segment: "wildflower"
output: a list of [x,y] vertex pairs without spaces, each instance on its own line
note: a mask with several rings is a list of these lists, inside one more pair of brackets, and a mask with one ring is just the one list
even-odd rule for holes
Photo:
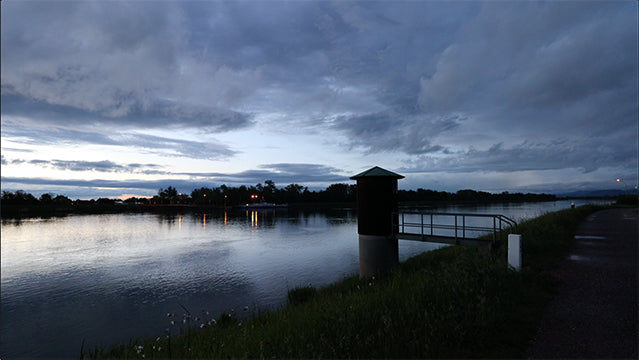
[[173,320],[171,320],[170,323],[171,325],[175,325],[175,321]]
[[205,327],[205,324],[200,324],[200,327],[201,329]]

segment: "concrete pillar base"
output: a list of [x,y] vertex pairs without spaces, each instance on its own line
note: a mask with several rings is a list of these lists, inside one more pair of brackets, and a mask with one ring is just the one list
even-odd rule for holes
[[398,265],[398,240],[393,236],[365,235],[359,234],[359,245],[360,277],[368,277],[389,272]]

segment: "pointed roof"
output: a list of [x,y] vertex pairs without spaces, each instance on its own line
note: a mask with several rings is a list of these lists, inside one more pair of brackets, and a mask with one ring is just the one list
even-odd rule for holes
[[353,176],[349,179],[355,180],[359,178],[370,177],[389,177],[393,178],[400,179],[404,178],[404,176],[395,173],[384,169],[377,166]]

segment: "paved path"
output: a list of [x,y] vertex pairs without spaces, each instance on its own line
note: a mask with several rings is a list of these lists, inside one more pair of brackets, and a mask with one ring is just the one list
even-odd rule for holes
[[560,282],[557,296],[550,302],[545,310],[538,333],[529,345],[526,355],[529,358],[622,358],[637,359],[638,354],[637,345],[639,341],[638,322],[637,244],[639,240],[638,233],[637,209],[609,209],[592,214],[577,229],[574,246],[569,256],[561,262],[553,273]]

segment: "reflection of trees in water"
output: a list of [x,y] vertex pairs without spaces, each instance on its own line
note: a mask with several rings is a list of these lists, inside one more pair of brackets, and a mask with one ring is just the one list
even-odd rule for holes
[[186,213],[159,213],[155,216],[159,223],[179,226],[186,222],[199,225],[205,228],[221,225],[246,225],[251,228],[272,228],[278,224],[297,225],[307,225],[315,223],[326,223],[330,225],[336,225],[357,223],[357,215],[354,209],[347,208],[301,209],[288,208],[286,209],[230,209],[226,211],[219,209],[211,209],[211,211]]

